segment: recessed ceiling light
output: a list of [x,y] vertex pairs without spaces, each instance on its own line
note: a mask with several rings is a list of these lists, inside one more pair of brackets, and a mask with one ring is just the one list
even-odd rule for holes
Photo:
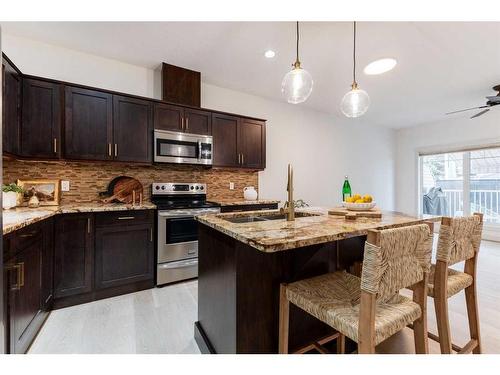
[[267,50],[264,54],[265,57],[268,58],[274,58],[275,56],[275,52],[272,50]]
[[383,59],[376,60],[367,65],[364,69],[364,73],[368,75],[376,75],[381,74],[387,72],[391,70],[396,66],[397,62],[395,59],[391,58],[381,58]]

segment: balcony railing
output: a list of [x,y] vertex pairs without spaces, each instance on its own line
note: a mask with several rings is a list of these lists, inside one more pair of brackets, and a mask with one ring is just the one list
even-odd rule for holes
[[[484,214],[484,220],[493,223],[500,223],[500,190],[470,190],[470,201],[471,207],[470,212],[480,212]],[[463,190],[443,189],[443,191],[446,195],[447,201],[448,213],[453,216],[459,216],[463,214]]]

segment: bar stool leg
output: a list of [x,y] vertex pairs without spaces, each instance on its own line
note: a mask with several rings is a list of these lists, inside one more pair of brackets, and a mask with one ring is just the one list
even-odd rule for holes
[[286,284],[280,284],[280,299],[279,322],[279,354],[288,354],[289,328],[289,306],[290,304],[286,296]]
[[442,298],[435,296],[434,300],[438,332],[439,339],[441,351],[442,354],[452,354],[452,346],[450,332],[450,328],[448,314],[447,297]]
[[339,332],[339,336],[337,339],[337,354],[345,354],[345,335]]
[[427,292],[428,274],[424,275],[424,280],[415,285],[415,288],[413,292],[413,301],[419,304],[421,308],[421,314],[420,318],[413,322],[413,326],[414,336],[415,350],[416,354],[429,354],[427,331],[428,333],[427,324]]
[[473,284],[466,288],[465,291],[466,302],[470,333],[471,339],[477,341],[477,346],[473,350],[473,354],[481,354],[480,333],[479,319],[478,310],[476,288],[476,268],[477,256],[466,261],[465,266],[465,272],[473,276],[474,279]]

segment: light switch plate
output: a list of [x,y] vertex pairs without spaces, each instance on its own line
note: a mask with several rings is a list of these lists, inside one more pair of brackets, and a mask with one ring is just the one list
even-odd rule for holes
[[230,190],[234,190],[234,183],[232,182],[229,183],[229,188]]
[[70,181],[66,180],[62,180],[61,183],[61,189],[64,193],[65,190],[65,192],[70,191]]

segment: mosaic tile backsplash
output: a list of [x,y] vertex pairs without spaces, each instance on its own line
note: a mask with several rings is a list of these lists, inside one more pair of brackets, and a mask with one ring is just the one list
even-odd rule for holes
[[[18,179],[58,179],[70,181],[70,192],[61,192],[61,204],[92,202],[100,202],[98,193],[107,190],[108,183],[114,178],[121,175],[133,177],[137,179],[143,184],[145,193],[145,200],[150,200],[150,186],[152,182],[199,182],[207,184],[207,199],[243,199],[243,187],[248,186],[253,186],[258,190],[258,172],[254,171],[229,170],[212,168],[212,169],[199,166],[173,165],[158,165],[150,166],[132,165],[123,163],[50,161],[51,162],[7,160],[3,159],[3,183],[14,182]],[[229,182],[235,183],[235,190],[229,190]]]

